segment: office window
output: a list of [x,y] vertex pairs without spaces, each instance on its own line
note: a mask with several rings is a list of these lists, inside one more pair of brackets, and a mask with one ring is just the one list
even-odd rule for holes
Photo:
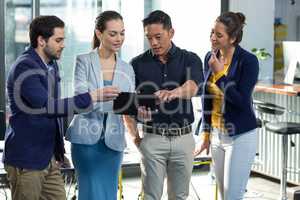
[[[62,96],[71,96],[73,92],[72,84],[74,63],[76,55],[90,51],[94,28],[94,21],[99,12],[106,10],[115,10],[121,13],[124,19],[126,34],[125,42],[119,54],[121,58],[128,62],[135,56],[141,53],[148,48],[148,43],[144,36],[142,23],[142,19],[150,12],[157,9],[165,10],[171,16],[175,30],[174,42],[178,46],[195,52],[203,59],[206,52],[210,50],[209,33],[215,19],[219,14],[221,9],[221,0],[190,0],[188,3],[183,1],[161,0],[82,0],[40,0],[40,15],[56,15],[65,21],[66,27],[66,46],[59,64],[61,69],[62,85]],[[5,43],[5,71],[6,77],[11,65],[15,60],[25,49],[29,42],[28,30],[30,21],[32,20],[32,0],[5,0],[6,13],[5,34],[6,32]]]
[[[135,56],[141,53],[148,48],[148,43],[144,36],[142,23],[142,19],[150,12],[157,9],[165,11],[171,16],[175,32],[174,41],[177,46],[193,51],[199,55],[203,59],[206,52],[210,50],[209,34],[214,21],[221,11],[221,0],[191,0],[187,2],[182,1],[162,0],[64,0],[35,0],[40,2],[40,15],[56,15],[66,22],[66,47],[63,53],[62,58],[59,62],[62,80],[62,97],[71,96],[73,92],[72,84],[74,63],[76,55],[90,51],[94,28],[94,21],[96,17],[101,11],[108,10],[115,10],[121,13],[124,19],[126,34],[125,42],[119,54],[121,58],[128,62]],[[29,25],[32,19],[33,0],[4,0],[5,8],[5,80],[0,81],[5,82],[9,70],[12,64],[16,59],[25,49],[29,44],[29,36],[28,31]],[[6,110],[6,122],[7,124],[10,113],[8,108],[7,95],[5,104]],[[201,101],[196,101],[197,104]]]
[[71,96],[73,93],[72,81],[73,77],[73,71],[75,60],[75,56],[79,54],[89,52],[91,49],[91,43],[93,34],[94,26],[94,21],[97,14],[97,10],[98,0],[74,0],[70,1],[60,0],[40,0],[40,15],[50,15],[54,14],[60,18],[65,22],[65,48],[63,52],[62,57],[59,61],[60,70],[60,74],[62,78],[62,96]]
[[6,0],[6,9],[5,32],[5,45],[6,49],[5,50],[6,76],[11,65],[15,60],[17,56],[18,56],[24,51],[26,47],[29,43],[29,37],[28,32],[29,24],[32,18],[31,14],[32,12],[31,4],[31,0]]
[[[29,37],[28,32],[29,24],[32,18],[31,13],[32,15],[31,0],[6,0],[5,3],[6,12],[5,15],[5,56],[5,80],[0,80],[5,82],[8,74],[9,69],[15,60],[25,49],[29,43]],[[8,102],[7,95],[5,95],[5,121],[8,125],[8,120],[10,113]],[[1,88],[6,85],[1,83]],[[2,138],[2,132],[1,135]]]
[[165,11],[171,16],[175,30],[174,42],[178,46],[195,52],[203,59],[206,53],[210,49],[209,34],[215,19],[220,14],[221,5],[220,0],[216,0],[210,1],[206,0],[202,1],[193,0],[187,3],[181,1],[161,0],[153,0],[149,1],[133,0],[71,0],[67,1],[61,0],[41,0],[40,15],[53,14],[54,9],[56,15],[65,21],[66,25],[66,47],[60,61],[63,90],[63,96],[70,96],[73,92],[72,84],[75,56],[81,53],[85,53],[90,51],[94,28],[94,21],[96,17],[101,11],[110,10],[115,10],[121,13],[124,19],[126,33],[126,37],[122,48],[119,53],[122,59],[128,62],[135,56],[141,53],[148,48],[148,44],[145,39],[143,31],[142,20],[147,14],[153,10],[160,9]]

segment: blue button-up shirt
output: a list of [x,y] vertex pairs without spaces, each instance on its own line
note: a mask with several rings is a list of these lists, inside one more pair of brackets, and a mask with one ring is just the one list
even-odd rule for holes
[[[194,80],[199,87],[203,80],[202,60],[194,53],[178,48],[173,43],[167,55],[167,61],[164,65],[150,49],[142,54],[134,58],[131,62],[136,75],[136,87],[137,91],[143,94],[152,94],[157,91],[164,89],[171,90],[182,85],[188,80]],[[181,99],[177,99],[167,103],[165,103],[159,106],[159,110],[157,114],[153,114],[153,120],[148,125],[159,127],[170,126],[170,125],[182,127],[191,124],[194,120],[193,109],[191,100]]]

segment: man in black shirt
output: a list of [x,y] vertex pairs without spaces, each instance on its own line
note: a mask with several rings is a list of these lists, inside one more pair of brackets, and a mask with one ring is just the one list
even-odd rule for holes
[[[142,54],[134,58],[131,63],[136,74],[136,88],[138,93],[145,94],[155,94],[159,100],[158,111],[151,115],[151,120],[143,123],[143,130],[144,136],[141,140],[136,125],[136,121],[132,118],[126,117],[127,126],[134,139],[134,142],[139,149],[142,155],[142,175],[144,196],[146,200],[156,200],[161,199],[163,188],[164,178],[167,174],[168,182],[168,191],[169,199],[184,199],[188,198],[190,178],[192,173],[193,163],[193,152],[195,144],[191,130],[191,125],[194,120],[193,110],[191,98],[196,95],[200,85],[203,81],[202,67],[202,63],[199,57],[194,53],[176,47],[172,40],[174,33],[170,17],[164,12],[157,10],[149,14],[143,21],[144,31],[151,48]],[[146,119],[149,114],[145,109],[139,113],[145,115],[140,118]]]

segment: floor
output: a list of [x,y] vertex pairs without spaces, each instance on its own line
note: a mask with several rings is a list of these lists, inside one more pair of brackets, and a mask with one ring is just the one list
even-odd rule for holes
[[[128,148],[126,149],[123,164],[123,169],[124,173],[122,185],[123,185],[123,200],[137,200],[141,189],[141,183],[139,171],[139,159],[140,161],[139,153],[134,145],[130,141],[128,144]],[[214,180],[211,175],[208,165],[203,165],[197,167],[194,171],[191,181],[190,190],[190,194],[187,200],[215,200],[215,184]],[[256,174],[252,174],[247,187],[247,192],[244,199],[247,200],[277,200],[279,195],[280,188],[279,183],[268,180]],[[75,200],[76,188],[75,190],[74,184],[66,186],[66,190],[68,195],[68,200]],[[10,194],[8,189],[2,189],[0,184],[0,200],[10,200]],[[164,187],[164,193],[162,199],[165,200],[167,199],[166,191],[166,187]],[[67,152],[69,152],[68,143],[67,144]],[[200,157],[205,159],[208,157]]]
[[[279,195],[279,184],[265,179],[261,177],[255,175],[250,178],[247,189],[247,192],[244,199],[247,200],[277,200]],[[190,188],[190,194],[188,200],[215,200],[215,184],[213,180],[209,177],[209,172],[205,171],[197,171],[193,173]],[[124,179],[123,183],[124,195],[123,195],[125,200],[130,200],[137,199],[137,195],[140,190],[140,179],[135,177],[131,177],[133,178],[128,178]],[[167,195],[165,190],[162,199],[167,200]]]
[[[208,165],[203,165],[194,170],[193,175],[191,181],[190,190],[190,194],[188,200],[215,200],[215,188],[216,188],[214,180],[211,175]],[[244,199],[247,200],[277,200],[279,196],[280,187],[279,182],[269,180],[256,173],[252,173],[247,186],[247,192]],[[124,200],[132,200],[137,199],[139,193],[141,189],[141,181],[139,177],[139,173],[135,172],[140,170],[137,164],[134,169],[125,168],[125,176],[123,179],[123,194]],[[140,158],[135,146],[130,142],[128,142],[128,148],[125,153],[124,160],[125,166],[134,163],[138,163]],[[167,199],[166,186],[164,188],[164,193],[162,199],[165,200]],[[205,160],[207,158],[202,155],[201,158]],[[196,142],[198,142],[200,138],[195,138]]]
[[[206,169],[196,169],[193,174],[190,187],[190,194],[187,200],[215,200],[215,185],[214,181],[211,177],[209,171]],[[249,181],[246,194],[244,200],[277,200],[279,195],[279,184],[266,179],[256,175],[252,175]],[[141,182],[139,177],[135,176],[129,177],[123,177],[123,200],[137,200],[141,189]],[[73,183],[70,188],[69,184],[66,187],[66,191],[68,195],[68,200],[76,200],[76,191]],[[0,189],[0,200],[11,200],[10,195],[10,191],[7,189]],[[161,200],[167,200],[167,195],[165,189]]]
[[[124,173],[123,182],[123,200],[137,200],[139,194],[141,190],[141,181],[139,171],[139,165],[140,157],[139,153],[136,148],[130,140],[130,138],[127,138],[128,143],[128,147],[125,151],[125,154],[123,164]],[[190,194],[187,200],[215,200],[215,183],[210,173],[208,165],[203,165],[194,170],[193,175],[191,181],[190,190]],[[247,192],[244,199],[247,200],[278,200],[279,195],[280,187],[279,183],[274,181],[268,180],[261,176],[257,174],[253,173],[250,178],[248,184],[247,188]],[[166,187],[165,185],[162,200],[167,200]],[[74,195],[74,188],[71,188],[70,197]],[[202,155],[201,158],[205,160],[207,158]],[[199,142],[199,138],[195,138],[196,142]]]

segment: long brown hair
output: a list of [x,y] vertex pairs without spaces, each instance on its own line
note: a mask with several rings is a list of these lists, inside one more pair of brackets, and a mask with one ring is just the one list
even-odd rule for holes
[[[95,21],[95,30],[100,30],[98,31],[103,32],[106,28],[106,23],[111,20],[119,20],[117,19],[123,20],[123,18],[118,12],[114,11],[105,11],[101,13],[97,16],[97,17]],[[96,35],[95,31],[94,33],[92,45],[93,49],[94,49],[100,46],[100,42]]]

